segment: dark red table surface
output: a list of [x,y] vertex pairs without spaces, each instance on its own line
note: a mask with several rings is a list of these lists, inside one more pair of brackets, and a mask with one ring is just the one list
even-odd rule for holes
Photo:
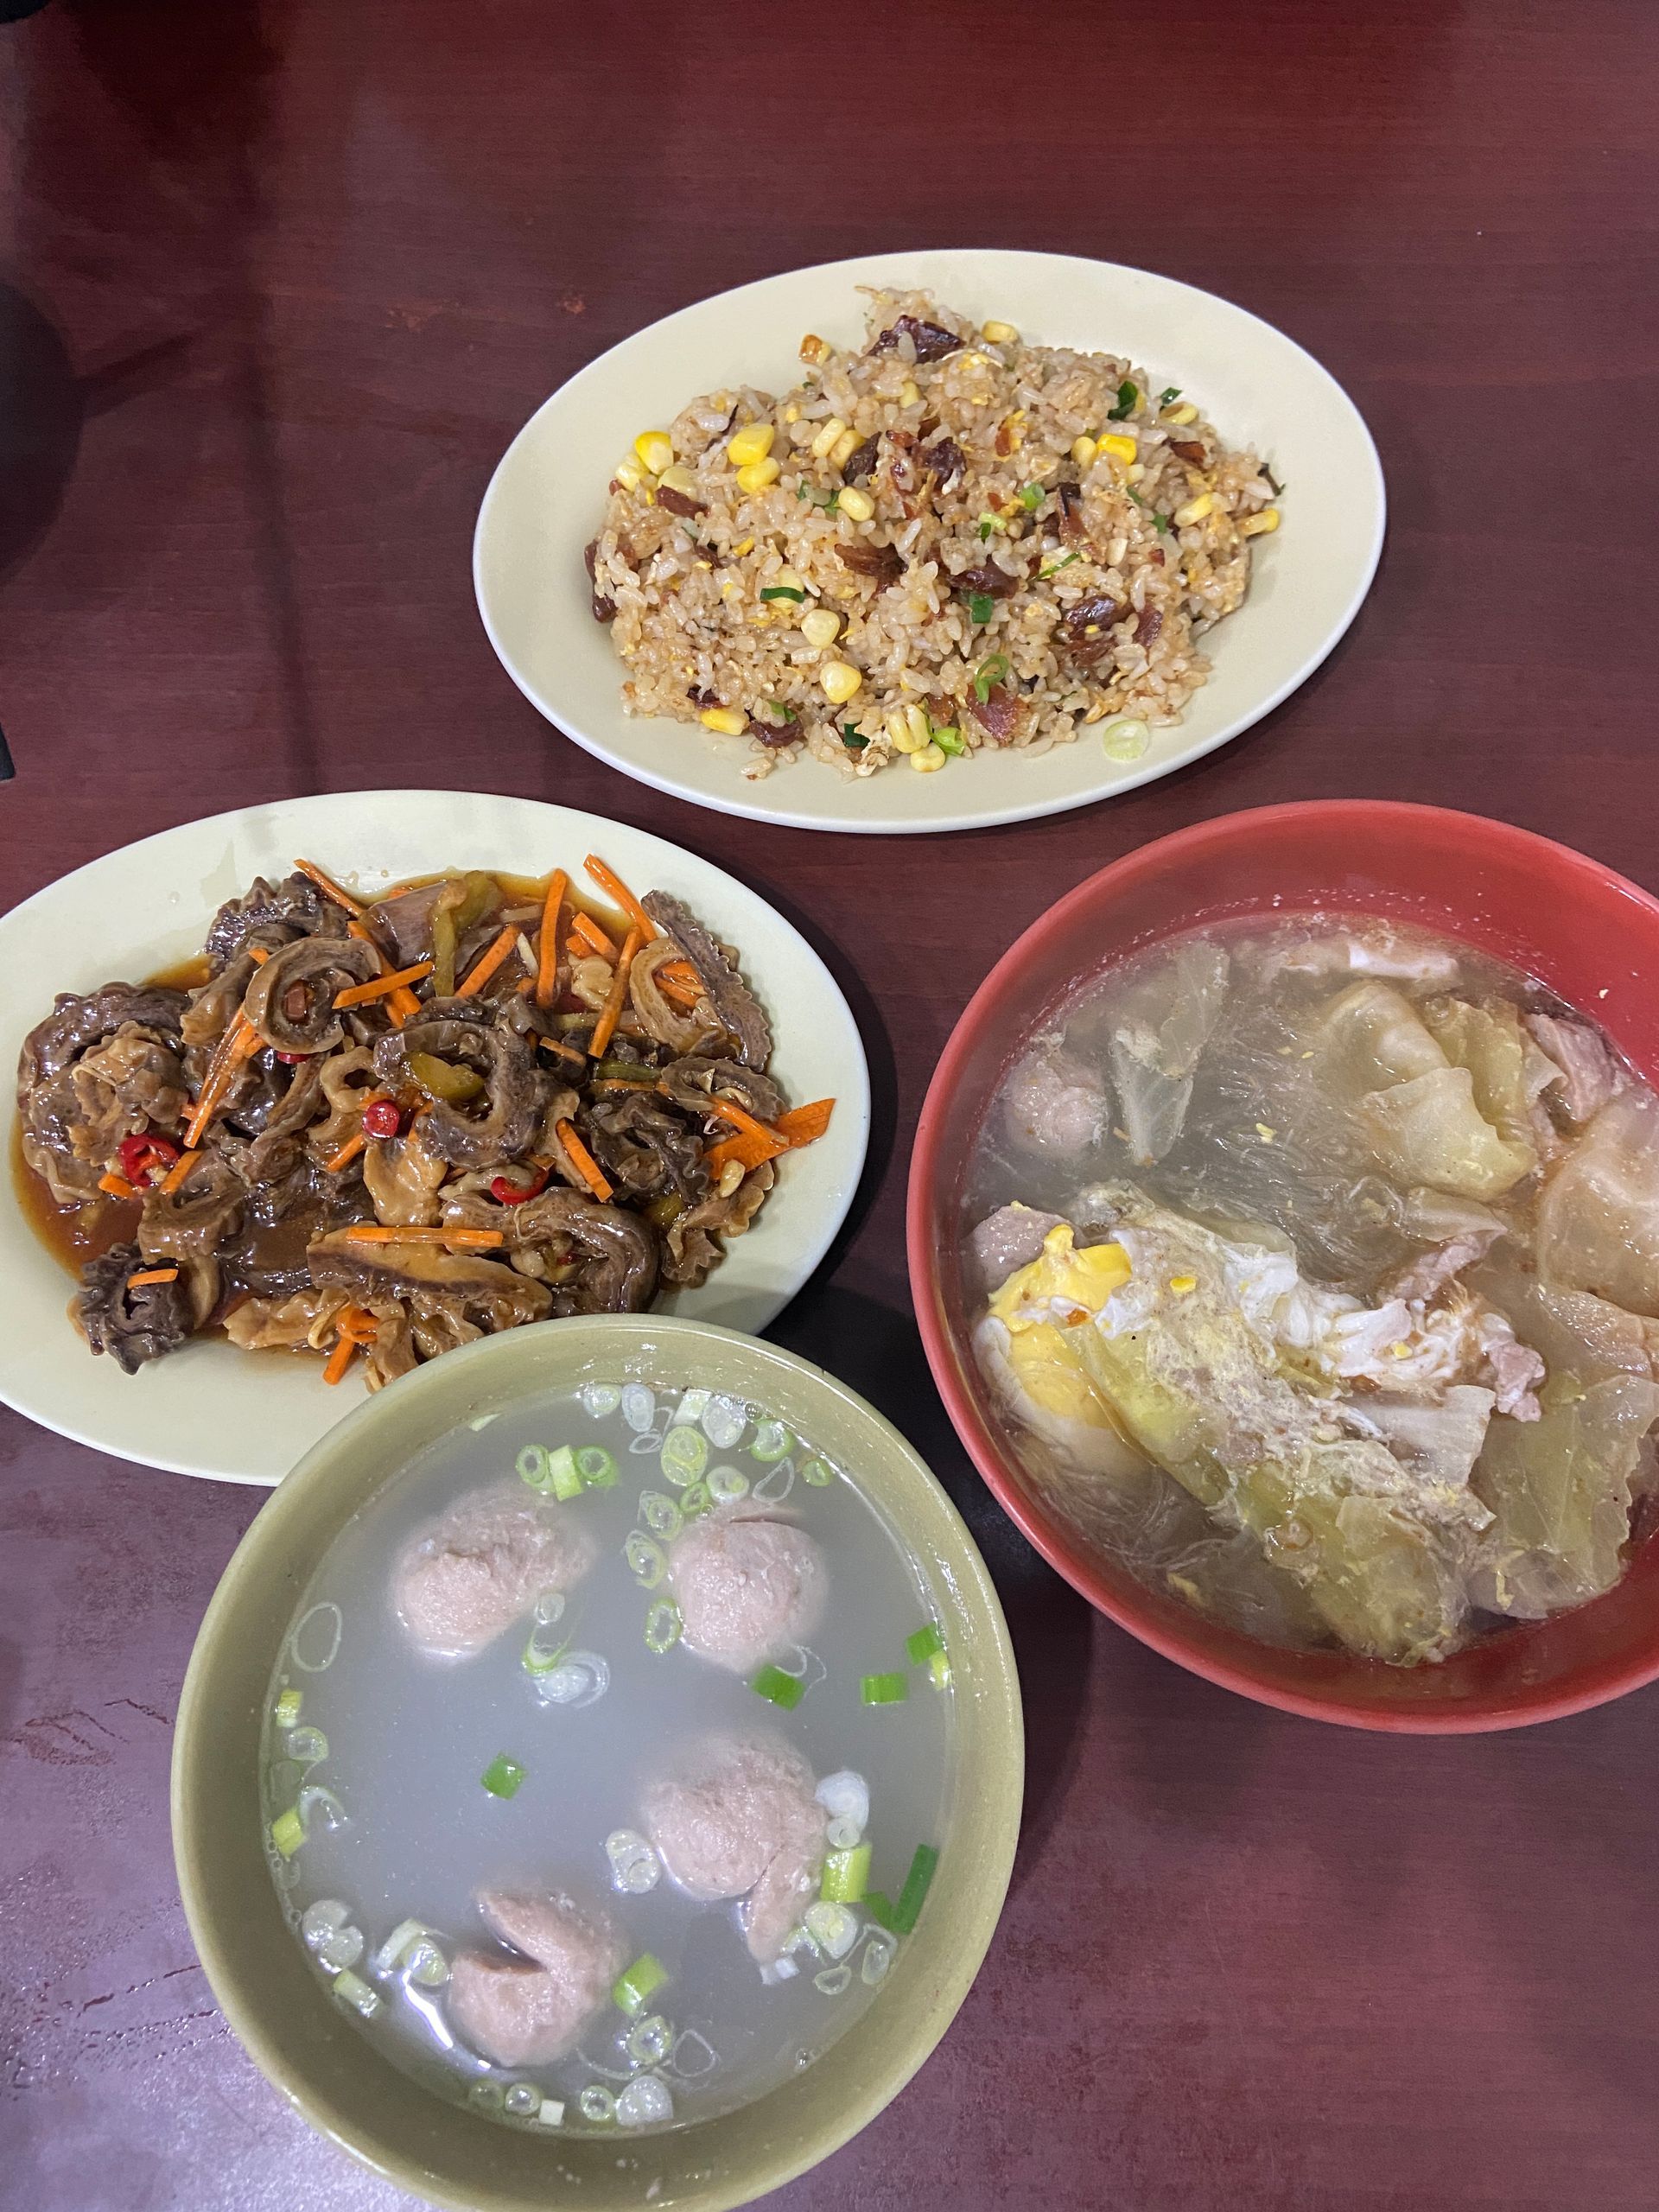
[[[517,792],[608,811],[702,850],[801,917],[850,981],[875,1071],[878,1135],[850,1236],[775,1332],[864,1389],[928,1453],[988,1552],[1019,1646],[1030,1736],[1027,1822],[1011,1898],[985,1969],[943,2049],[861,2139],[772,2201],[796,2212],[931,2207],[1255,2212],[1652,2207],[1659,2199],[1656,1693],[1544,1730],[1469,1741],[1388,1741],[1280,1717],[1191,1679],[1088,1612],[1000,1517],[954,1441],[926,1376],[906,1292],[901,1195],[915,1113],[941,1040],[994,957],[1058,892],[1130,846],[1196,818],[1290,797],[1376,793],[1483,809],[1557,836],[1659,888],[1651,709],[1658,14],[1649,0],[1330,7],[1317,0],[1186,0],[1170,10],[851,0],[836,9],[542,4],[542,0],[60,0],[0,38],[0,708],[21,771],[0,792],[3,903],[124,841],[220,808],[313,791],[416,784]],[[497,667],[474,613],[467,553],[477,499],[509,435],[546,392],[606,346],[701,295],[798,264],[887,247],[959,243],[1048,248],[1141,264],[1226,294],[1287,329],[1347,384],[1377,435],[1392,496],[1389,546],[1372,597],[1333,660],[1265,725],[1200,766],[1116,804],[1012,831],[899,842],[810,836],[696,812],[627,783],[545,728]],[[377,2212],[407,2201],[310,2133],[257,2075],[219,2018],[181,1920],[166,1830],[170,1724],[197,1619],[259,1497],[107,1461],[6,1414],[0,1435],[0,2203],[37,2212]]]

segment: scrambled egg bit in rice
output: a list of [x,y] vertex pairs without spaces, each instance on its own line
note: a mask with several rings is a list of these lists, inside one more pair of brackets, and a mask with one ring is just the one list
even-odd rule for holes
[[1039,753],[1096,724],[1112,758],[1133,761],[1148,748],[1151,727],[1175,723],[1207,671],[1195,638],[1241,605],[1249,585],[1252,538],[1277,530],[1279,486],[1256,454],[1229,449],[1192,399],[1116,356],[1027,344],[1007,323],[975,324],[922,294],[874,294],[865,351],[848,353],[810,334],[802,340],[803,380],[779,399],[749,387],[697,397],[664,429],[645,429],[615,469],[601,531],[587,550],[594,609],[626,667],[626,711],[678,719],[749,743],[743,774],[758,779],[807,749],[852,777],[869,776],[902,757],[924,773],[987,747]]

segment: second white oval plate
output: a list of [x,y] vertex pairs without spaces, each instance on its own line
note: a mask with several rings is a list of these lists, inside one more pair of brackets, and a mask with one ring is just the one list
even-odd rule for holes
[[[831,1095],[837,1102],[827,1135],[790,1158],[766,1207],[703,1287],[664,1299],[661,1310],[758,1334],[804,1283],[842,1224],[861,1173],[869,1129],[868,1067],[851,1009],[816,951],[766,900],[718,868],[671,843],[602,817],[524,799],[444,791],[403,791],[315,796],[226,813],[163,832],[87,864],[0,918],[0,972],[32,983],[8,992],[0,1015],[0,1065],[13,1069],[25,1034],[48,1013],[57,991],[88,992],[109,979],[141,980],[198,953],[216,908],[260,874],[279,878],[303,855],[371,893],[412,875],[471,867],[537,876],[563,865],[576,878],[585,855],[594,851],[637,889],[658,888],[682,898],[720,938],[739,948],[743,970],[774,1025],[773,1073],[796,1104]],[[205,1338],[130,1376],[90,1351],[66,1315],[73,1282],[36,1236],[10,1190],[0,1211],[0,1398],[43,1426],[122,1459],[194,1475],[271,1485],[365,1392],[359,1373],[330,1389],[315,1357],[238,1351],[220,1337]],[[10,1154],[16,1115],[14,1098],[5,1114]]]
[[[584,747],[638,780],[717,811],[803,828],[863,833],[939,832],[1007,823],[1071,810],[1157,779],[1211,752],[1262,718],[1306,679],[1349,627],[1370,586],[1382,545],[1386,507],[1380,462],[1362,416],[1333,378],[1294,341],[1245,310],[1188,285],[1133,268],[1038,252],[954,249],[868,257],[787,273],[701,302],[627,339],[572,378],[530,418],[499,465],[481,506],[474,548],[474,585],[485,629],[509,674],[542,713]],[[1038,758],[984,751],[928,778],[892,770],[859,782],[817,760],[802,760],[757,783],[743,779],[747,740],[715,738],[694,726],[625,716],[620,697],[625,668],[591,613],[582,550],[599,524],[611,470],[640,430],[662,425],[697,393],[744,382],[779,393],[799,379],[799,340],[810,330],[847,344],[863,329],[861,285],[930,289],[941,302],[977,318],[1008,320],[1031,341],[1124,354],[1193,394],[1229,443],[1257,449],[1288,488],[1281,531],[1256,543],[1254,579],[1245,605],[1202,641],[1213,671],[1178,726],[1155,732],[1149,753],[1130,766],[1109,761],[1095,732]]]

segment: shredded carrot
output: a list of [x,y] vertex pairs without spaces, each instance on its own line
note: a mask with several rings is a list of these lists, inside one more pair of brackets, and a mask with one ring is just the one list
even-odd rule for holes
[[739,1162],[747,1172],[780,1154],[788,1147],[770,1138],[740,1135],[721,1141],[707,1149],[703,1154],[704,1165],[716,1174],[733,1160]]
[[198,1146],[202,1135],[229,1090],[238,1068],[261,1048],[262,1039],[245,1015],[239,1012],[219,1041],[203,1080],[184,1138],[184,1148],[188,1151]]
[[558,957],[558,925],[569,881],[566,871],[558,868],[550,878],[544,903],[539,938],[537,972],[535,988],[537,1006],[550,1007],[556,994]]
[[589,1056],[596,1060],[602,1058],[614,1033],[627,997],[630,969],[644,940],[637,928],[630,930],[618,960],[608,994],[588,1045]]
[[556,1123],[556,1131],[573,1165],[587,1183],[595,1197],[602,1202],[607,1201],[613,1197],[613,1187],[569,1122],[564,1119]]
[[112,1170],[99,1179],[98,1188],[111,1196],[123,1200],[137,1198],[141,1194],[128,1180]]
[[573,914],[569,932],[570,940],[581,944],[586,951],[613,963],[617,957],[617,949],[610,938],[587,913],[579,910]]
[[690,960],[683,957],[662,964],[657,970],[658,977],[689,988],[702,988],[701,980],[694,965]]
[[462,1227],[435,1227],[430,1228],[353,1224],[340,1233],[353,1240],[367,1243],[413,1243],[452,1244],[468,1249],[485,1249],[501,1245],[505,1241],[502,1231]]
[[517,924],[508,924],[502,927],[494,939],[476,962],[457,989],[455,995],[461,998],[475,996],[480,993],[516,945],[519,933]]
[[613,902],[625,911],[645,942],[649,942],[658,933],[657,926],[635,895],[597,855],[589,855],[584,861],[585,870]]
[[822,1137],[829,1128],[835,1103],[834,1098],[826,1098],[799,1106],[779,1116],[773,1126],[779,1134],[786,1137],[791,1148],[811,1143]]
[[295,861],[296,870],[308,877],[324,894],[347,911],[353,918],[360,918],[364,911],[362,904],[346,893],[315,862],[301,858]]
[[366,1138],[360,1130],[357,1134],[345,1141],[334,1154],[328,1158],[324,1164],[326,1173],[338,1173],[366,1148]]
[[676,980],[667,980],[664,969],[659,969],[653,978],[663,995],[673,1004],[686,1011],[694,1010],[704,995],[701,985],[688,986]]
[[182,1185],[200,1156],[199,1150],[188,1150],[181,1154],[159,1186],[162,1193],[171,1195],[177,1192]]
[[[389,1008],[390,1017],[394,1027],[401,1028],[406,1020],[420,1010],[420,1002],[412,990],[401,984],[391,995]],[[391,963],[366,926],[360,921],[353,921],[348,932],[353,938],[369,944],[375,952],[379,963],[382,981],[392,974]]]
[[758,1120],[734,1101],[719,1096],[711,1096],[709,1102],[709,1110],[734,1125],[740,1132],[752,1138],[772,1142],[777,1150],[787,1149],[787,1141],[770,1126]]
[[357,1340],[350,1335],[339,1333],[323,1370],[323,1382],[331,1386],[338,1384],[343,1378],[359,1348]]
[[382,974],[379,977],[346,988],[336,995],[333,1001],[334,1009],[338,1010],[372,1001],[378,997],[393,995],[432,972],[434,963],[427,958],[403,969]]
[[378,1335],[378,1325],[373,1315],[357,1305],[346,1305],[337,1316],[335,1325],[338,1334],[359,1343],[372,1343]]
[[148,1285],[165,1283],[177,1280],[180,1270],[176,1265],[142,1270],[130,1275],[126,1279],[125,1288],[129,1290]]

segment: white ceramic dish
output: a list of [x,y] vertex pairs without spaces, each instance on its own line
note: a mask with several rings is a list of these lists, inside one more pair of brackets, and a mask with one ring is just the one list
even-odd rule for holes
[[[584,747],[639,781],[721,812],[809,829],[872,833],[938,832],[1012,823],[1072,809],[1156,779],[1207,753],[1257,721],[1306,680],[1349,627],[1369,588],[1382,548],[1386,509],[1380,463],[1363,418],[1331,375],[1287,336],[1226,301],[1150,272],[1075,257],[1008,251],[948,250],[874,256],[791,272],[701,302],[631,337],[578,373],[530,417],[498,467],[481,506],[474,542],[474,579],[485,628],[509,674],[542,713]],[[986,752],[929,778],[891,770],[858,783],[823,763],[804,760],[757,783],[741,778],[748,741],[623,714],[619,690],[626,671],[592,614],[582,553],[601,513],[611,468],[639,430],[664,423],[696,393],[745,381],[779,392],[799,378],[798,341],[808,330],[849,343],[864,327],[860,284],[922,289],[979,319],[1007,319],[1031,340],[1124,353],[1194,395],[1230,443],[1255,447],[1288,487],[1281,531],[1256,541],[1255,576],[1246,605],[1205,639],[1214,671],[1179,726],[1154,733],[1150,752],[1134,765],[1113,764],[1093,732],[1037,759]]]
[[[419,873],[479,866],[537,876],[596,851],[629,883],[681,895],[718,935],[741,949],[745,973],[774,1023],[773,1073],[796,1103],[833,1094],[837,1103],[828,1135],[789,1159],[769,1203],[704,1286],[664,1300],[664,1310],[753,1333],[763,1328],[809,1277],[844,1218],[863,1165],[869,1126],[868,1072],[858,1030],[842,995],[815,951],[768,904],[728,874],[672,844],[600,816],[506,797],[417,791],[320,795],[226,813],[164,832],[89,863],[0,918],[0,973],[40,980],[38,988],[8,990],[0,1015],[0,1065],[13,1069],[23,1039],[60,990],[85,991],[114,977],[137,981],[197,953],[216,907],[259,874],[280,877],[303,854],[371,892]],[[115,1456],[183,1473],[271,1485],[365,1394],[357,1375],[329,1389],[314,1357],[239,1351],[220,1338],[204,1338],[128,1377],[109,1359],[93,1357],[66,1316],[73,1283],[9,1195],[0,1211],[0,1398],[44,1426]],[[9,1156],[15,1156],[15,1101],[4,1109]]]

